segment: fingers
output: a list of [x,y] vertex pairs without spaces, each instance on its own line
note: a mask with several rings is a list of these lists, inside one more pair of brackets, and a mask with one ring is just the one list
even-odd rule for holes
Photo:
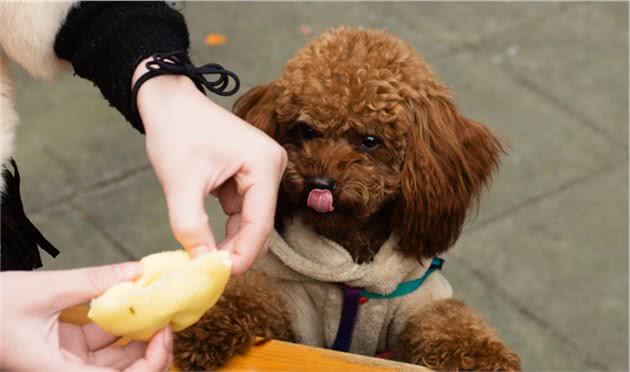
[[210,251],[216,247],[214,236],[208,222],[208,218],[205,208],[205,190],[191,186],[193,184],[182,182],[176,188],[165,190],[170,223],[174,235],[181,245],[190,252],[194,256]]
[[124,371],[131,372],[163,371],[167,370],[172,362],[172,332],[170,328],[166,328],[154,336],[147,347],[144,358],[138,360],[127,369]]
[[147,344],[140,342],[132,342],[124,346],[118,346],[112,345],[99,350],[88,353],[86,364],[95,366],[99,366],[113,368],[117,370],[122,370],[130,366],[143,358],[147,348]]
[[167,369],[172,362],[172,331],[168,328],[159,332],[153,337],[148,345],[142,342],[132,342],[123,346],[112,345],[113,340],[106,335],[102,330],[97,331],[93,329],[88,332],[92,334],[87,346],[83,343],[82,347],[74,347],[78,350],[66,349],[68,345],[64,346],[63,354],[66,363],[81,365],[86,370],[103,371],[112,369],[118,371],[126,369],[130,371],[162,371]]
[[[28,273],[24,276],[22,286],[23,290],[28,293],[39,293],[40,304],[44,309],[52,314],[74,305],[84,303],[98,296],[114,285],[126,281],[132,280],[142,273],[142,265],[136,262],[127,263],[71,270],[55,271],[46,271],[35,273]],[[48,286],[43,291],[42,286]]]
[[225,229],[225,238],[218,244],[218,248],[222,249],[231,242],[237,233],[240,225],[240,216],[242,205],[242,198],[237,189],[237,185],[234,179],[232,178],[219,188],[216,196],[218,196],[219,200],[225,214],[229,216],[226,222]]
[[88,349],[80,326],[62,322],[58,322],[59,332],[59,342],[61,347],[74,355],[84,355],[87,353]]
[[228,217],[225,227],[225,236],[223,240],[217,245],[218,249],[231,251],[234,247],[234,239],[238,232],[240,225],[240,219],[241,215],[239,212]]
[[231,240],[237,235],[240,225],[241,214],[237,213],[229,217],[227,221],[226,222],[226,226],[225,230],[226,238]]
[[62,347],[68,351],[75,355],[81,355],[85,358],[89,357],[91,353],[99,351],[101,349],[109,346],[120,337],[114,336],[104,331],[92,322],[82,326],[59,322],[59,340]]
[[[272,180],[263,181],[253,184],[248,189],[244,190],[243,205],[238,232],[234,238],[226,244],[232,252],[232,273],[239,274],[247,270],[251,265],[260,251],[264,249],[267,240],[273,228],[274,217],[276,202],[278,185]],[[229,233],[233,232],[234,227],[228,224]]]
[[[67,350],[61,349],[61,358],[55,358],[55,360],[46,364],[45,370],[50,371],[69,372],[117,372],[117,370],[112,368],[92,366],[87,365],[85,361]],[[45,369],[33,369],[36,370],[43,370]]]
[[221,244],[221,248],[230,250],[232,254],[232,274],[241,274],[249,268],[259,253],[266,249],[267,240],[273,228],[276,203],[279,184],[287,162],[286,151],[274,143],[273,151],[269,150],[263,164],[258,159],[248,165],[243,166],[235,176],[222,187],[219,193],[219,197],[225,213],[230,216],[226,224],[226,238]]
[[239,195],[236,182],[233,178],[232,178],[227,181],[220,187],[217,195],[224,212],[226,215],[230,216],[241,211],[242,207],[241,199],[241,195]]
[[103,330],[94,323],[89,323],[82,326],[81,325],[81,329],[87,349],[91,351],[97,350],[111,344],[121,337],[117,336],[114,336],[110,334]]

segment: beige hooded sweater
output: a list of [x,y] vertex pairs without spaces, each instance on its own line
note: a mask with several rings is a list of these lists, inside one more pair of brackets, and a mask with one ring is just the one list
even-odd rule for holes
[[[431,259],[422,261],[402,255],[396,248],[399,240],[394,234],[385,242],[371,262],[362,264],[355,263],[350,255],[342,246],[316,233],[304,225],[298,217],[287,223],[282,237],[275,230],[268,244],[268,252],[257,260],[253,267],[254,271],[263,272],[275,280],[272,286],[279,291],[285,299],[294,320],[291,326],[300,343],[320,347],[331,348],[335,339],[340,320],[343,301],[343,289],[339,284],[362,288],[374,293],[385,294],[393,292],[400,283],[420,278],[429,267]],[[436,271],[430,274],[418,289],[406,295],[388,299],[370,299],[359,307],[349,352],[370,355],[395,350],[399,334],[404,328],[409,317],[421,307],[435,300],[452,297],[452,289],[440,272]]]

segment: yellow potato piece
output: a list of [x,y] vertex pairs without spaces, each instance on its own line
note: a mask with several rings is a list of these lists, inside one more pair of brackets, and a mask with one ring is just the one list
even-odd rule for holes
[[92,300],[88,317],[104,330],[116,336],[126,336],[134,340],[146,341],[159,330],[170,324],[174,331],[179,331],[197,322],[205,312],[217,302],[229,280],[231,268],[231,260],[228,252],[215,250],[210,253],[191,259],[188,253],[182,250],[158,253],[147,256],[140,261],[143,265],[143,275],[134,282],[128,282],[115,285],[102,295]]

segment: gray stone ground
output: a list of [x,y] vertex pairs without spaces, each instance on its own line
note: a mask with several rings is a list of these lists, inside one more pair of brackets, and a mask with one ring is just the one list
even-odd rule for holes
[[[310,38],[300,34],[300,25],[308,25],[317,33],[329,27],[343,24],[389,29],[415,46],[453,89],[464,113],[485,123],[512,145],[476,219],[469,223],[456,246],[447,256],[445,271],[460,298],[479,309],[507,342],[521,354],[527,370],[628,370],[628,4],[622,3],[185,3],[184,10],[189,21],[195,61],[218,61],[240,73],[245,89],[276,77],[287,59]],[[55,260],[45,259],[47,268],[66,268],[114,262],[177,246],[169,231],[164,200],[144,153],[143,140],[105,103],[90,83],[70,76],[55,84],[32,81],[16,68],[19,106],[22,116],[17,155],[23,175],[25,205],[42,230],[64,252]],[[217,234],[221,236],[224,217],[214,201],[207,203]],[[227,34],[228,44],[209,47],[202,40],[210,32]],[[228,107],[234,100],[219,100]]]

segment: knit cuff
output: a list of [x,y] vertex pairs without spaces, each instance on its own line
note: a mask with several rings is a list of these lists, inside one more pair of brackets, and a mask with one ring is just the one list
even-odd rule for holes
[[183,16],[178,12],[164,3],[146,2],[139,3],[131,2],[83,2],[71,10],[56,38],[55,51],[59,57],[71,62],[77,75],[93,82],[112,106],[119,110],[136,129],[144,133],[143,125],[134,114],[131,105],[131,79],[137,65],[141,60],[155,53],[181,51],[186,62],[188,62],[187,51],[189,47],[189,36]]

